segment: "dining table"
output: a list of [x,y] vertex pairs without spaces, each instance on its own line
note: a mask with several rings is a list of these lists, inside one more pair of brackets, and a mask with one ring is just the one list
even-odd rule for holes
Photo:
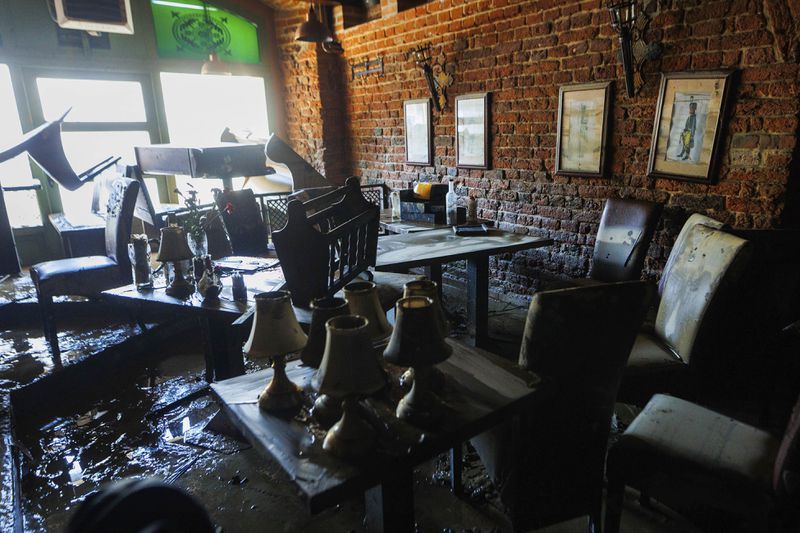
[[376,271],[404,272],[417,267],[428,267],[430,279],[437,282],[441,292],[442,280],[442,265],[462,260],[466,261],[467,315],[467,330],[473,346],[486,347],[488,343],[489,260],[491,256],[511,253],[548,246],[554,243],[552,239],[544,236],[516,233],[489,227],[484,235],[456,235],[451,227],[385,236],[378,239],[376,264]]

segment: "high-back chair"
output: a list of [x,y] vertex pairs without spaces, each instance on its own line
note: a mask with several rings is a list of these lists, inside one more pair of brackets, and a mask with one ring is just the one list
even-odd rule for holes
[[663,204],[643,200],[610,198],[606,200],[594,247],[592,267],[588,277],[593,280],[606,282],[629,281],[640,279],[643,266],[652,239],[659,222],[663,208]]
[[267,254],[269,250],[268,243],[268,232],[263,220],[260,207],[251,188],[232,191],[226,191],[218,195],[215,200],[229,238],[232,250],[235,255],[258,256]]
[[60,361],[60,351],[53,309],[53,297],[63,295],[96,296],[103,291],[130,283],[132,279],[132,274],[127,247],[130,238],[133,214],[139,189],[139,182],[120,177],[113,185],[108,200],[106,217],[105,244],[106,255],[78,257],[44,262],[31,267],[30,274],[36,288],[40,310],[42,315],[44,332],[54,358]]
[[744,274],[751,252],[749,242],[718,229],[695,223],[690,218],[686,232],[682,231],[671,253],[662,277],[661,297],[653,330],[641,333],[637,338],[630,357],[620,392],[620,401],[642,405],[655,392],[695,393],[705,371],[703,367],[713,352],[718,351],[724,338],[724,321],[729,305],[733,304],[737,284]]
[[656,288],[642,280],[539,292],[534,294],[529,308],[518,365],[555,382],[555,394],[521,419],[522,449],[515,454],[510,447],[510,426],[503,426],[472,440],[511,515],[513,526],[527,529],[545,526],[588,514],[592,523],[599,526],[600,522],[605,454],[617,389],[631,348]]
[[605,533],[618,533],[625,485],[634,487],[664,503],[680,506],[691,502],[691,507],[707,516],[709,511],[717,512],[712,528],[721,532],[730,530],[722,521],[727,518],[740,531],[798,531],[800,508],[800,397],[781,440],[764,431],[684,400],[661,394],[654,396],[621,437],[609,451],[607,472],[608,486]]

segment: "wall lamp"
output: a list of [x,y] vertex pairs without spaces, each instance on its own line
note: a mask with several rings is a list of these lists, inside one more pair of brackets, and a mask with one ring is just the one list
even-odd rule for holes
[[[344,52],[341,43],[333,38],[327,22],[327,11],[322,5],[322,1],[317,1],[317,10],[315,10],[313,1],[309,9],[306,20],[298,26],[295,35],[295,41],[315,43],[320,43],[323,51],[327,53],[335,53],[340,54]],[[318,18],[317,11],[321,13],[321,18]]]
[[650,22],[650,17],[643,11],[637,12],[637,0],[609,0],[607,6],[610,16],[612,26],[619,36],[621,55],[625,77],[626,90],[628,97],[633,97],[639,90],[644,83],[642,72],[644,61],[658,59],[662,53],[662,46],[658,43],[645,43],[644,35]]

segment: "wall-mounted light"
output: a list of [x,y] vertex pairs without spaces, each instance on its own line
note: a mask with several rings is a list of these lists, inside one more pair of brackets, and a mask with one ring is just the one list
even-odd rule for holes
[[[327,10],[322,7],[322,2],[318,0],[316,11],[313,2],[309,9],[306,20],[298,26],[295,35],[295,41],[315,43],[320,43],[323,51],[327,53],[343,53],[341,43],[332,36],[327,19]],[[319,11],[320,17],[317,16]]]
[[643,37],[651,18],[643,11],[637,10],[637,0],[609,0],[607,6],[610,15],[612,27],[618,33],[625,79],[626,91],[628,97],[634,96],[643,84],[642,68],[645,60],[653,60],[659,58],[662,52],[661,45],[657,43],[646,43]]

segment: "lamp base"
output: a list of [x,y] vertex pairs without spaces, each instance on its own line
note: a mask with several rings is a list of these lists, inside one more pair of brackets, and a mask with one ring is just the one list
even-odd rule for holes
[[433,367],[429,366],[413,368],[414,374],[414,381],[410,392],[403,397],[398,404],[396,410],[396,415],[398,418],[419,426],[423,426],[430,425],[434,418],[433,413],[433,409],[439,401],[431,391],[431,373]]
[[172,281],[165,291],[167,295],[179,298],[186,298],[195,292],[195,288],[193,284],[189,283],[183,276],[176,273]]
[[321,427],[327,429],[334,425],[342,416],[342,405],[341,401],[333,399],[330,395],[322,394],[318,396],[310,413],[313,418],[318,422]]
[[[439,392],[444,388],[445,382],[445,375],[441,370],[436,367],[431,368],[430,386],[432,391]],[[410,390],[413,385],[414,379],[414,368],[409,368],[399,377],[399,383],[402,389],[406,390]]]
[[343,414],[340,420],[334,424],[327,433],[323,442],[323,450],[340,458],[356,458],[363,455],[372,448],[375,438],[373,428],[358,415],[355,398],[348,398],[343,401]]
[[285,372],[285,361],[284,356],[277,356],[273,358],[273,375],[272,379],[263,391],[258,395],[258,404],[260,409],[268,411],[286,411],[298,408],[302,403],[302,396],[299,387],[291,381],[289,379]]

